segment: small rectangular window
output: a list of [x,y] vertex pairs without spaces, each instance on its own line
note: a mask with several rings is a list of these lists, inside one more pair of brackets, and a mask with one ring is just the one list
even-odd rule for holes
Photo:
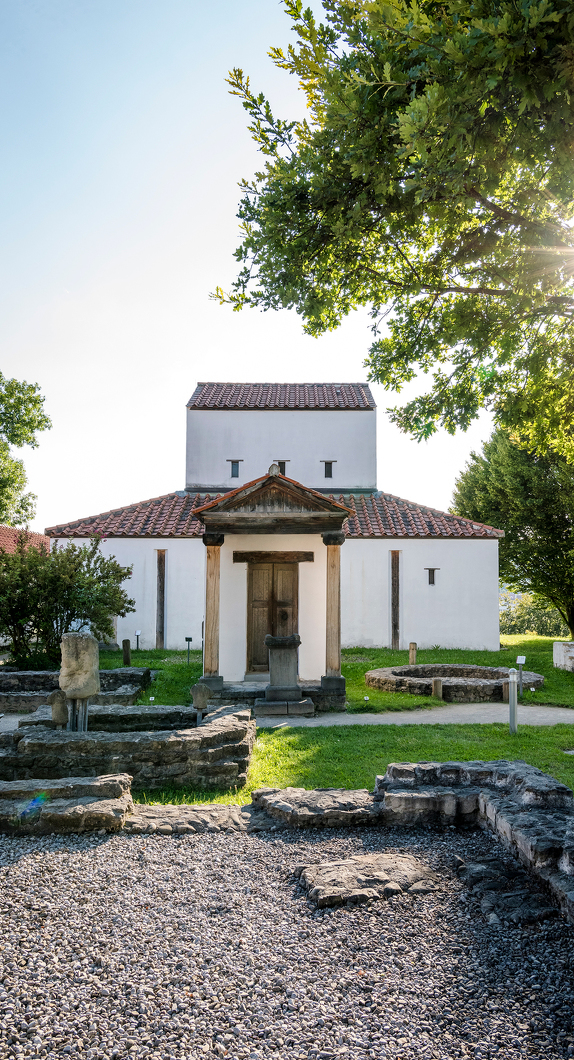
[[428,585],[435,585],[435,572],[441,568],[425,568],[428,572]]
[[325,469],[325,478],[333,478],[333,461],[325,461],[324,465]]
[[279,460],[278,462],[279,470],[281,475],[285,476],[286,472],[286,461],[284,460]]
[[239,478],[239,461],[231,460],[231,477],[235,478]]

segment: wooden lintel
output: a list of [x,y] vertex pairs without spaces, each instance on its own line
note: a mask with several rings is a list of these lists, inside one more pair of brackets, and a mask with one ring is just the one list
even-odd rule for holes
[[282,563],[314,562],[314,552],[304,551],[250,551],[246,552],[234,551],[233,558],[233,563],[259,563],[263,562]]

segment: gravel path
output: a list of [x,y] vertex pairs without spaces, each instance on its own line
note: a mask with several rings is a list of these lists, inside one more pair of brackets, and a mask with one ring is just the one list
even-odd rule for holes
[[[124,835],[34,839],[0,837],[0,903],[3,913],[0,947],[0,1057],[31,1056],[214,1058],[385,1058],[556,1058],[574,1055],[571,1019],[574,996],[574,931],[559,918],[525,929],[487,926],[475,902],[452,870],[456,853],[467,859],[500,852],[490,835],[373,829],[245,834],[208,834],[174,837]],[[428,860],[442,880],[438,892],[422,897],[402,896],[367,907],[315,911],[290,875],[296,865],[393,848]]]

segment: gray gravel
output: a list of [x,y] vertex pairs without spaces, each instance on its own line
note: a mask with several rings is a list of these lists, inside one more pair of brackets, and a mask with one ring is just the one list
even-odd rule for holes
[[[348,1058],[475,1058],[564,1057],[574,1055],[571,1017],[574,994],[574,930],[559,919],[525,928],[488,925],[453,867],[456,853],[468,860],[500,849],[489,835],[370,829],[244,834],[209,834],[174,837],[149,836],[0,838],[0,896],[3,915],[0,942],[0,1057],[31,1056],[198,1058]],[[404,895],[368,906],[315,911],[290,875],[296,865],[372,851],[393,850],[425,858],[440,877],[439,891],[423,897]]]

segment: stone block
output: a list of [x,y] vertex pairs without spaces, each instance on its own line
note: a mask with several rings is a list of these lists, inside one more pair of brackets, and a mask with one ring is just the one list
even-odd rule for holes
[[99,654],[98,641],[89,633],[65,633],[62,638],[61,644],[62,660],[59,678],[59,685],[69,700],[80,699],[88,699],[100,692],[99,668]]
[[553,663],[554,667],[569,671],[574,671],[574,642],[555,641],[553,644]]

